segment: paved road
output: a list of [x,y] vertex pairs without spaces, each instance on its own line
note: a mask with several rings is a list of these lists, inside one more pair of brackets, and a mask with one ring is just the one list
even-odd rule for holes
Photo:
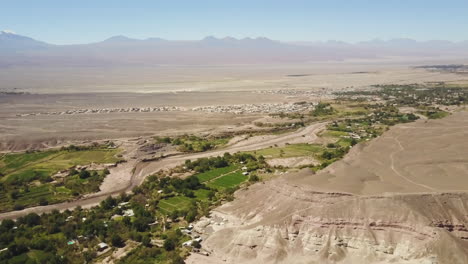
[[34,212],[39,214],[49,212],[55,210],[61,210],[72,209],[78,206],[85,208],[89,208],[98,204],[103,200],[110,195],[117,195],[123,192],[129,192],[135,187],[141,184],[147,176],[153,174],[162,169],[168,169],[180,165],[188,159],[196,159],[205,157],[222,156],[225,152],[234,153],[242,151],[250,151],[262,149],[276,145],[281,146],[287,143],[309,143],[314,142],[317,138],[317,133],[325,128],[326,122],[311,125],[293,132],[274,136],[256,136],[246,140],[237,143],[222,149],[200,153],[183,154],[166,158],[158,161],[150,162],[142,162],[136,163],[136,167],[133,174],[127,167],[124,171],[128,171],[128,178],[125,179],[125,182],[121,182],[113,188],[90,195],[75,201],[28,208],[18,211],[14,211],[0,214],[0,220],[5,219],[14,219]]

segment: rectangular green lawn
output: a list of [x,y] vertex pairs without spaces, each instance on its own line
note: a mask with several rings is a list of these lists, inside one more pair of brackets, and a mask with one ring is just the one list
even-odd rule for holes
[[248,176],[242,174],[242,172],[234,172],[216,179],[208,183],[208,186],[219,189],[223,189],[228,188],[235,187],[239,185],[248,179]]
[[159,201],[158,207],[159,207],[161,211],[165,213],[169,213],[176,210],[184,209],[190,206],[191,202],[192,199],[184,196],[176,196],[170,198]]
[[229,173],[238,169],[240,167],[237,165],[231,165],[227,167],[213,169],[205,172],[201,173],[195,175],[199,180],[201,183],[209,181],[224,174],[225,174]]

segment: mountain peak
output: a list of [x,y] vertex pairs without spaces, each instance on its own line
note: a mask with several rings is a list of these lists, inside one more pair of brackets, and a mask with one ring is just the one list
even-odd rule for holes
[[9,30],[2,30],[1,29],[0,34],[6,34],[15,35],[17,34],[13,31]]
[[115,35],[117,36],[113,36],[103,41],[104,42],[124,42],[137,41],[137,39],[133,39],[123,35]]

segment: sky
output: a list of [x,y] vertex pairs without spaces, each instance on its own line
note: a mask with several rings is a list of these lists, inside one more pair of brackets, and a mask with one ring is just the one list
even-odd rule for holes
[[230,36],[240,38],[261,36],[283,41],[319,41],[336,40],[354,42],[376,39],[410,38],[418,40],[442,40],[461,41],[468,40],[468,0],[304,0],[157,0],[76,0],[0,0],[0,30],[8,30],[40,40],[55,44],[71,44],[96,42],[115,35],[123,35],[134,38],[158,37],[175,40],[197,40],[212,35],[218,37]]

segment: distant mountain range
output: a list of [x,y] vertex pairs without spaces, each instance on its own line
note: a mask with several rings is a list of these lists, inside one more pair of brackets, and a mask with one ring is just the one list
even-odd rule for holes
[[232,37],[218,38],[209,36],[201,40],[187,41],[177,41],[158,38],[150,38],[142,40],[129,38],[125,36],[115,36],[100,42],[87,44],[65,45],[54,45],[9,32],[2,31],[0,35],[0,67],[23,65],[30,66],[91,66],[124,65],[207,64],[253,64],[276,63],[288,63],[356,59],[368,59],[399,56],[424,57],[459,56],[468,56],[468,42],[432,41],[419,42],[411,39],[375,40],[352,44],[338,41],[316,42],[281,42],[262,37],[237,39]]

